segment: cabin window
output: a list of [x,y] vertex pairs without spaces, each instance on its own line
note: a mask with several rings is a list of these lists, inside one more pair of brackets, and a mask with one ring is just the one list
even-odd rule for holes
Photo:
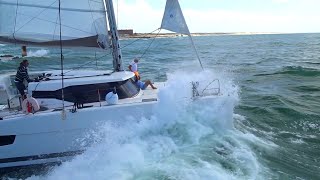
[[[64,88],[64,97],[65,101],[71,102],[84,103],[88,103],[99,102],[99,98],[103,102],[107,93],[111,92],[115,88],[120,99],[129,98],[133,97],[138,94],[140,90],[133,78],[118,82],[112,82],[95,84],[79,85],[71,86]],[[62,100],[61,95],[61,89],[54,91],[33,91],[32,96],[35,98],[46,98],[50,99],[51,98],[58,99]]]
[[2,146],[9,145],[14,143],[15,139],[16,136],[14,135],[9,135],[7,136],[0,136],[0,146]]

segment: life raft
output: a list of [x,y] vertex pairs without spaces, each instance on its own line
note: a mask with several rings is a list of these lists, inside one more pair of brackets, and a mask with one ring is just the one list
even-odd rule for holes
[[40,110],[40,107],[38,102],[35,98],[31,97],[29,97],[24,100],[23,101],[21,106],[22,106],[23,113],[24,112],[28,114],[29,113],[35,112]]

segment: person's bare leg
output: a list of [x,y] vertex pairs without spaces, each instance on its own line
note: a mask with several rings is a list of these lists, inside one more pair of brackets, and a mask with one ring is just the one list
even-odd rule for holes
[[152,83],[150,80],[146,80],[145,82],[146,88],[149,84],[152,88],[153,89],[157,89]]

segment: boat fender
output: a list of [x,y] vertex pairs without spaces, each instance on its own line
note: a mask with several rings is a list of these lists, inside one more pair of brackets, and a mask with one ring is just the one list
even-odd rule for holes
[[24,100],[23,101],[21,107],[22,105],[22,110],[28,114],[28,113],[32,113],[33,110],[35,112],[40,110],[40,107],[38,102],[35,98],[31,97],[29,97]]
[[118,94],[112,91],[108,93],[107,94],[105,98],[105,99],[107,103],[108,104],[113,105],[118,103],[119,97],[118,99]]

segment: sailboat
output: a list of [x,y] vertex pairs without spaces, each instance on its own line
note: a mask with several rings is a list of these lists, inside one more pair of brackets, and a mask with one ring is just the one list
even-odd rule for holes
[[[0,85],[0,143],[0,169],[13,168],[40,164],[57,163],[69,160],[74,156],[83,153],[86,147],[91,145],[91,140],[80,142],[76,141],[85,135],[88,130],[96,128],[102,123],[109,120],[115,120],[120,121],[130,115],[134,117],[151,117],[154,107],[158,102],[158,92],[165,86],[165,82],[154,83],[159,89],[155,90],[149,89],[141,90],[136,83],[134,73],[124,70],[122,62],[122,56],[112,0],[78,0],[77,2],[70,0],[65,0],[61,3],[57,0],[26,0],[22,1],[0,0],[0,42],[29,46],[52,47],[61,47],[61,70],[56,71],[42,72],[35,75],[37,82],[29,82],[27,90],[28,98],[22,102],[15,88],[11,76],[4,77]],[[70,48],[93,48],[104,50],[111,48],[113,60],[113,70],[107,71],[63,71],[63,53],[62,48]],[[187,35],[191,38],[191,35],[184,19],[178,0],[167,0],[161,28]],[[206,93],[205,89],[199,89],[199,82],[192,82],[189,86],[193,101],[208,101],[220,95],[220,87],[216,88],[214,92]]]

